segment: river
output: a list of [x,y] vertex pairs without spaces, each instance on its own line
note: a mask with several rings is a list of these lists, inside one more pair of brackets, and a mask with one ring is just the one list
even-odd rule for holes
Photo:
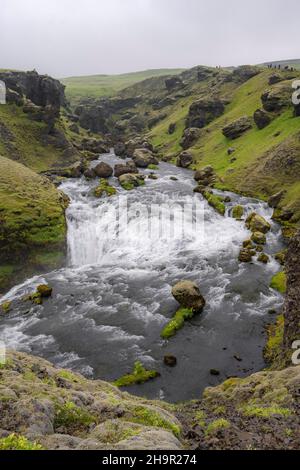
[[[46,358],[58,365],[78,371],[89,377],[113,380],[132,370],[134,362],[139,360],[148,368],[158,370],[162,376],[150,382],[128,388],[130,392],[150,398],[164,399],[173,402],[199,398],[204,387],[216,385],[230,376],[246,376],[265,367],[262,352],[265,342],[264,327],[271,317],[267,312],[271,309],[279,309],[282,304],[282,296],[269,288],[270,279],[280,268],[274,257],[266,266],[256,261],[250,264],[238,263],[238,255],[242,242],[250,236],[245,224],[230,217],[230,210],[235,203],[243,205],[247,214],[254,210],[271,222],[272,210],[263,202],[229,193],[224,193],[231,197],[225,217],[221,216],[203,200],[202,195],[192,193],[195,185],[192,171],[177,168],[167,163],[161,163],[157,172],[158,180],[146,179],[146,185],[130,192],[121,189],[115,177],[109,180],[119,189],[115,197],[97,199],[90,193],[96,182],[84,178],[68,180],[61,185],[61,189],[70,196],[71,203],[67,211],[68,233],[68,261],[65,267],[41,276],[36,276],[11,289],[0,301],[13,300],[33,291],[38,284],[47,283],[53,287],[53,297],[39,306],[32,306],[29,312],[19,302],[10,314],[0,320],[0,338],[7,346]],[[158,215],[141,210],[137,217],[131,217],[125,228],[115,224],[115,214],[120,204],[141,203],[147,210],[151,205],[196,203],[200,204],[203,225],[196,231],[194,216],[186,215],[184,236],[171,238],[146,236],[149,225]],[[171,294],[171,287],[181,279],[189,279],[197,282],[207,302],[204,314],[193,317],[175,337],[168,341],[161,339],[160,332],[175,312],[178,306]],[[273,254],[283,249],[279,227],[272,222],[272,228],[267,237],[266,253]],[[171,369],[164,365],[163,358],[167,353],[177,356],[177,366]],[[99,158],[112,165],[121,161],[112,153]],[[220,370],[220,376],[211,376],[210,369]]]

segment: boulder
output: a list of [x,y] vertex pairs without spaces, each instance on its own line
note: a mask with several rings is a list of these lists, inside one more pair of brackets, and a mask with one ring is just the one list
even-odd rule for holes
[[140,186],[142,186],[145,184],[144,179],[145,178],[143,175],[135,174],[123,174],[118,178],[119,182],[123,189],[127,190],[131,190]]
[[200,129],[198,128],[187,128],[184,132],[183,136],[180,142],[181,147],[185,150],[186,150],[192,146],[198,139],[200,135]]
[[266,237],[264,233],[257,231],[252,233],[251,239],[255,244],[260,245],[265,245],[266,243]]
[[106,142],[97,139],[91,138],[84,138],[81,143],[80,147],[78,148],[81,150],[90,152],[94,154],[99,154],[108,153],[109,151],[109,147]]
[[210,166],[208,166],[196,171],[194,177],[195,181],[197,181],[199,185],[204,186],[208,186],[212,185],[215,181],[215,174],[213,168]]
[[167,89],[169,92],[173,90],[182,88],[184,85],[184,84],[181,78],[177,76],[172,76],[174,77],[167,78],[165,81],[165,85]]
[[88,168],[88,169],[84,171],[84,176],[88,179],[92,179],[96,177],[96,174],[93,168]]
[[176,123],[171,123],[169,126],[168,130],[168,134],[170,135],[174,134],[174,133],[176,129]]
[[53,289],[48,285],[39,285],[37,288],[37,293],[43,298],[47,298],[51,297]]
[[149,141],[142,137],[138,137],[130,140],[125,143],[125,145],[126,149],[125,154],[127,157],[132,158],[135,150],[137,149],[141,149],[141,148],[150,150],[152,153],[154,150],[152,145]]
[[224,136],[229,139],[236,139],[246,132],[248,130],[252,128],[252,122],[250,118],[246,116],[244,116],[224,127],[222,131]]
[[114,152],[116,156],[118,156],[122,157],[126,155],[126,147],[124,143],[123,142],[119,142],[115,144],[114,148]]
[[193,162],[193,155],[190,153],[186,151],[184,151],[178,156],[176,164],[179,167],[184,168],[188,168]]
[[189,281],[181,281],[176,284],[172,289],[172,294],[175,299],[182,307],[195,310],[193,312],[202,312],[206,302],[200,291],[200,290],[196,283]]
[[281,190],[281,191],[273,195],[269,198],[268,203],[271,208],[277,208],[282,200],[285,196],[286,195],[286,191],[285,190]]
[[228,76],[227,81],[233,81],[237,83],[244,83],[260,73],[261,69],[255,66],[249,65],[243,65],[234,69],[234,71]]
[[239,261],[244,263],[248,263],[252,261],[253,255],[253,251],[247,248],[244,248],[240,251],[239,256]]
[[116,164],[114,168],[114,176],[118,178],[119,177],[122,175],[129,174],[137,174],[138,172],[136,166],[133,161],[131,161],[124,164]]
[[224,113],[225,107],[223,101],[217,98],[203,98],[196,101],[191,105],[189,109],[189,113],[187,119],[187,127],[192,128],[202,128]]
[[230,156],[237,150],[233,147],[229,147],[227,151],[227,154]]
[[146,168],[150,165],[158,165],[159,163],[150,150],[145,148],[141,148],[139,149],[135,149],[134,153],[132,158],[137,168]]
[[289,106],[291,102],[291,90],[290,86],[284,85],[278,85],[270,89],[265,91],[261,97],[262,102],[264,110],[268,112],[280,112],[284,108]]
[[262,109],[257,109],[259,110],[256,110],[253,117],[255,123],[260,130],[264,128],[269,125],[271,121],[271,117],[266,111]]
[[264,253],[261,253],[258,258],[258,261],[264,264],[267,264],[268,263],[270,259],[268,255]]
[[177,364],[177,358],[174,356],[170,355],[166,355],[165,357],[164,355],[164,364],[168,366],[169,367],[175,367]]
[[265,218],[255,213],[251,213],[247,218],[246,223],[247,228],[251,230],[253,232],[260,232],[264,234],[265,234],[270,231],[271,227],[271,225],[267,222]]
[[113,174],[113,169],[111,166],[104,162],[101,162],[94,167],[94,171],[96,175],[97,176],[101,178],[108,178],[112,176]]

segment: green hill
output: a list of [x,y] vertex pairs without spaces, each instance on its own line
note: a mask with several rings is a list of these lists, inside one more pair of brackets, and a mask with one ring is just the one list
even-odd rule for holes
[[154,70],[149,70],[131,73],[116,75],[95,75],[89,76],[69,77],[61,79],[61,81],[66,87],[66,95],[68,100],[72,103],[77,103],[80,99],[88,97],[95,98],[99,98],[103,96],[110,96],[134,84],[142,81],[148,78],[169,75],[174,75],[180,73],[184,69],[152,69]]

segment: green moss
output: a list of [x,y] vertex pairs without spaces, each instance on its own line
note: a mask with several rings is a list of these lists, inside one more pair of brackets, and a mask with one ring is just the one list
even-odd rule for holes
[[248,417],[269,418],[276,416],[288,417],[292,414],[291,410],[287,408],[283,408],[276,405],[268,407],[264,407],[252,405],[246,405],[241,409],[244,415]]
[[22,450],[20,451],[29,450],[43,450],[43,447],[35,442],[32,442],[23,436],[19,436],[15,434],[12,434],[7,437],[3,438],[0,439],[0,450]]
[[56,429],[62,427],[69,429],[74,429],[86,428],[90,425],[97,422],[97,418],[88,412],[76,406],[73,402],[69,401],[62,405],[57,405],[56,408],[54,423],[54,428]]
[[277,261],[283,266],[284,266],[287,252],[287,250],[283,250],[283,251],[277,253],[275,256],[276,261]]
[[130,191],[134,189],[135,187],[133,183],[132,183],[126,182],[128,183],[123,183],[122,186],[123,189],[127,191]]
[[209,205],[213,207],[218,213],[224,216],[226,211],[226,207],[223,201],[223,198],[214,194],[212,194],[208,192],[204,192],[203,195],[206,199],[207,200]]
[[141,384],[146,382],[159,376],[158,372],[157,372],[153,370],[148,370],[143,367],[143,365],[139,362],[135,362],[133,372],[130,374],[125,375],[114,382],[114,385],[118,387],[128,386],[136,384]]
[[232,217],[236,219],[240,219],[242,218],[244,214],[244,210],[243,206],[239,205],[237,205],[233,208],[232,213]]
[[79,377],[74,374],[70,371],[66,370],[60,370],[57,375],[62,378],[69,380],[70,382],[74,382],[76,383],[80,382],[80,381]]
[[206,413],[204,411],[200,410],[195,413],[194,425],[195,424],[203,428],[206,426],[206,420],[205,422],[206,417]]
[[286,273],[284,272],[280,272],[273,276],[273,277],[270,284],[270,287],[276,290],[282,294],[284,294],[286,293],[287,283]]
[[165,418],[160,414],[154,410],[141,406],[136,406],[132,412],[132,416],[130,417],[130,421],[147,426],[157,427],[171,431],[174,435],[178,437],[181,431],[179,426],[173,423]]
[[9,313],[11,306],[11,302],[9,301],[5,301],[7,302],[4,302],[1,306],[2,311],[6,314]]
[[115,187],[109,185],[108,181],[106,179],[102,179],[101,178],[100,183],[97,188],[94,189],[94,195],[97,197],[101,197],[104,195],[106,195],[110,197],[116,194],[117,192],[116,188],[113,188]]
[[268,338],[266,346],[264,350],[264,356],[267,362],[271,364],[275,362],[281,354],[282,350],[283,339],[284,333],[284,316],[280,315],[277,319],[276,323],[269,326],[268,329]]
[[158,165],[153,164],[149,164],[147,168],[151,170],[158,170],[159,169]]
[[161,338],[168,339],[175,335],[184,325],[185,321],[189,320],[190,319],[194,316],[194,313],[192,309],[180,308],[172,319],[164,328],[161,334]]
[[229,421],[225,419],[221,418],[210,423],[207,428],[205,434],[208,435],[212,434],[222,429],[227,429],[231,426]]

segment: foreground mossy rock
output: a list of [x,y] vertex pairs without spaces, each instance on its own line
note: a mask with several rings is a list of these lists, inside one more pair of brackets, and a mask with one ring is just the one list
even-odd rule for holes
[[205,305],[205,300],[201,293],[199,288],[196,283],[190,281],[184,280],[186,281],[181,281],[174,285],[172,289],[172,294],[175,299],[183,308],[192,309],[196,313],[201,313]]
[[243,263],[249,263],[251,262],[254,255],[254,251],[249,248],[242,248],[239,254],[239,261]]
[[132,157],[133,161],[138,168],[146,168],[150,165],[158,165],[158,162],[159,163],[157,159],[149,149],[145,148],[141,148],[139,149],[135,149]]
[[[82,376],[71,371],[56,368],[45,360],[16,352],[8,353],[6,363],[0,365],[1,378],[0,397],[0,429],[5,437],[13,433],[27,445],[34,443],[45,449],[120,450],[158,449],[177,450],[183,448],[179,439],[181,432],[181,426],[174,414],[173,407],[163,402],[154,402],[124,393],[109,383],[98,380],[88,380]],[[0,447],[8,444],[0,440]]]
[[110,197],[116,194],[117,192],[116,188],[115,188],[108,183],[106,179],[102,179],[100,182],[100,183],[94,190],[94,196],[99,198],[104,196],[105,195]]
[[224,127],[222,130],[224,136],[229,139],[236,139],[242,135],[247,131],[252,128],[252,122],[250,118],[246,116],[244,116],[233,122]]
[[179,167],[184,168],[188,168],[193,162],[193,155],[190,153],[186,151],[182,152],[181,152],[177,159],[176,164]]
[[174,316],[167,324],[163,329],[161,333],[161,337],[166,340],[171,338],[171,337],[175,336],[178,331],[183,328],[185,322],[193,318],[195,314],[195,311],[191,308],[185,308],[183,307],[178,310]]
[[269,256],[267,254],[263,253],[261,253],[258,257],[258,261],[264,264],[267,264],[270,260]]
[[100,163],[96,165],[93,169],[96,175],[97,176],[101,178],[108,178],[112,176],[113,174],[113,169],[111,166],[104,162],[100,162]]
[[40,305],[42,304],[44,299],[48,299],[52,296],[52,292],[53,290],[51,286],[45,284],[38,286],[35,292],[25,297],[24,300],[27,301],[27,300],[32,302],[35,304]]
[[159,376],[160,375],[157,371],[153,370],[148,370],[141,364],[142,363],[138,361],[134,364],[134,368],[132,373],[124,375],[124,376],[116,380],[114,383],[115,386],[120,387],[129,386],[137,384],[141,384],[153,379]]
[[237,205],[233,208],[232,213],[232,217],[238,220],[241,220],[244,214],[244,210],[243,206],[239,205]]
[[279,83],[263,93],[261,97],[262,102],[264,110],[268,112],[280,112],[284,109],[291,105],[291,86],[284,83]]
[[145,185],[144,176],[137,174],[124,174],[119,177],[119,182],[123,189],[130,191],[137,187]]
[[263,217],[255,213],[251,213],[247,218],[246,220],[246,224],[247,228],[253,232],[260,232],[264,234],[268,233],[270,231],[271,227],[270,223],[266,221],[267,220]]
[[284,251],[278,252],[275,256],[275,260],[278,261],[283,267],[285,264],[287,254],[287,250],[282,250]]

